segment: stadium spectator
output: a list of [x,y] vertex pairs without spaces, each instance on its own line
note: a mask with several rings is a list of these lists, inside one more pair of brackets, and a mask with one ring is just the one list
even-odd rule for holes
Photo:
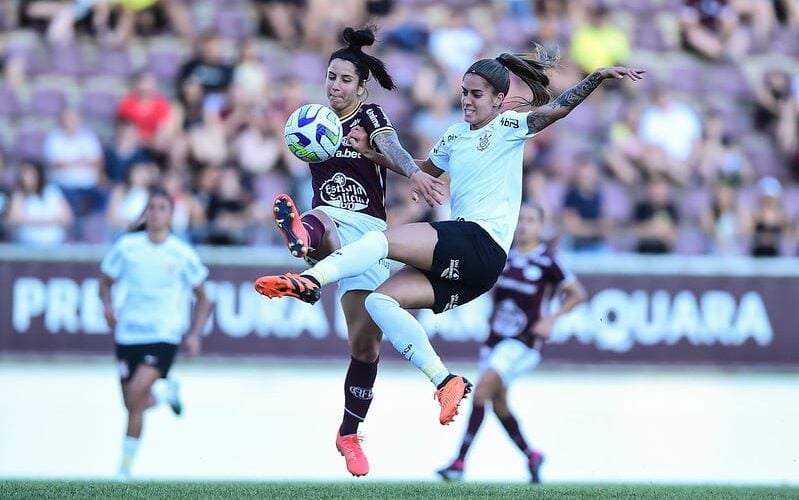
[[123,121],[117,123],[112,143],[107,146],[104,150],[104,156],[105,174],[108,180],[114,183],[120,183],[125,182],[128,177],[128,173],[134,164],[142,162],[150,161],[151,156],[141,143],[139,139],[139,135],[136,125],[130,122]]
[[258,105],[271,98],[272,85],[271,76],[262,60],[260,42],[255,38],[248,38],[239,45],[239,59],[233,70],[232,82],[234,88],[239,90],[243,95],[243,100],[253,105]]
[[639,185],[642,180],[653,174],[651,163],[647,155],[647,146],[639,132],[643,109],[640,103],[632,101],[628,101],[623,104],[621,119],[612,124],[609,131],[609,138],[605,151],[604,159],[611,173],[629,189]]
[[745,33],[740,27],[739,15],[732,9],[728,0],[684,0],[680,21],[683,48],[713,61],[733,62],[746,53],[749,43]]
[[264,176],[279,168],[284,155],[283,124],[274,118],[274,110],[261,106],[250,109],[242,124],[242,129],[233,137],[230,150],[233,159],[247,174],[255,176]]
[[428,42],[428,49],[433,59],[452,76],[462,74],[477,57],[480,52],[484,47],[484,42],[478,31],[470,24],[468,16],[468,9],[459,8],[451,9],[444,7],[440,7],[440,11],[431,13],[430,17],[441,24],[431,27]]
[[[275,220],[293,256],[319,260],[367,233],[386,229],[386,210],[385,205],[387,168],[378,164],[369,154],[357,152],[352,129],[357,126],[362,135],[360,139],[376,146],[388,159],[391,170],[408,177],[413,189],[431,205],[441,202],[440,194],[433,193],[434,189],[442,189],[442,182],[421,171],[400,144],[390,120],[379,105],[363,102],[367,94],[366,81],[373,77],[383,89],[393,90],[396,85],[381,60],[363,52],[363,47],[374,44],[374,28],[357,30],[346,28],[343,35],[346,46],[334,51],[329,58],[326,76],[326,90],[330,107],[342,121],[342,130],[346,137],[335,156],[310,168],[314,196],[311,210],[301,216],[293,199],[285,194],[277,196],[274,204]],[[340,281],[338,294],[346,320],[351,357],[344,385],[344,413],[341,425],[336,434],[336,447],[344,457],[348,471],[356,477],[369,473],[369,463],[360,445],[358,427],[365,419],[372,401],[372,390],[377,373],[381,334],[366,312],[364,302],[369,292],[375,289],[389,277],[388,261],[380,260],[365,268],[351,279]]]
[[573,179],[565,193],[563,201],[562,224],[564,231],[569,237],[571,250],[582,252],[594,252],[607,250],[606,238],[612,228],[610,220],[605,217],[603,195],[599,184],[600,178],[599,166],[590,154],[585,153],[577,157],[576,167]]
[[[114,332],[115,348],[124,403],[127,411],[127,429],[123,444],[118,480],[128,480],[139,446],[145,411],[157,404],[168,403],[175,414],[180,416],[182,409],[176,381],[167,379],[167,385],[155,386],[157,380],[168,376],[180,343],[184,344],[190,357],[199,356],[203,328],[211,310],[211,304],[206,295],[204,285],[209,272],[192,248],[170,233],[170,225],[173,213],[173,202],[162,188],[152,189],[143,217],[144,230],[127,233],[118,239],[101,261],[100,295],[107,324]],[[123,304],[114,304],[111,292],[115,282],[125,286],[126,293]],[[186,299],[190,290],[194,295],[193,321],[189,321]]]
[[118,13],[119,17],[116,38],[119,44],[126,42],[134,33],[145,36],[160,34],[166,31],[170,28],[180,36],[186,39],[192,39],[195,32],[190,14],[184,0],[115,0],[119,8]]
[[646,155],[652,170],[666,176],[678,184],[685,185],[693,177],[692,160],[697,151],[702,130],[700,117],[689,104],[675,99],[671,91],[662,85],[655,89],[652,104],[645,109],[641,118],[639,133],[641,138],[647,146]]
[[[258,292],[269,297],[291,296],[312,304],[320,299],[320,286],[360,274],[387,257],[406,264],[366,298],[365,305],[371,317],[396,349],[428,377],[436,388],[435,394],[441,407],[439,422],[445,426],[456,416],[461,400],[471,391],[471,383],[448,370],[432,347],[423,327],[405,308],[430,309],[438,313],[469,302],[491,288],[503,269],[517,220],[522,194],[522,159],[525,140],[566,115],[606,79],[642,78],[644,70],[621,67],[603,68],[593,73],[551,102],[545,70],[553,67],[556,61],[545,54],[539,45],[537,55],[516,55],[505,53],[494,59],[482,59],[472,64],[462,78],[464,122],[452,126],[426,159],[417,163],[427,171],[439,176],[446,171],[450,175],[451,220],[431,223],[417,223],[391,227],[384,232],[372,231],[322,260],[305,273],[261,277],[254,283]],[[500,111],[509,89],[511,72],[522,79],[534,95],[526,102],[529,112]],[[357,140],[358,151],[370,155],[368,144]],[[476,163],[492,168],[475,168]]]
[[293,48],[301,44],[303,36],[303,24],[302,19],[304,15],[307,0],[255,0],[261,16],[261,32],[268,37],[276,39],[287,49]]
[[736,185],[730,183],[723,178],[713,184],[711,204],[700,214],[700,222],[707,244],[706,252],[713,255],[740,255],[742,251],[742,214],[738,208]]
[[215,245],[242,245],[247,243],[249,239],[248,231],[253,219],[251,200],[251,195],[245,185],[240,171],[234,167],[224,167],[220,173],[217,185],[211,193],[208,203],[206,215],[208,223],[207,243]]
[[412,124],[416,145],[416,150],[421,151],[429,151],[435,143],[439,140],[450,124],[456,121],[461,117],[455,104],[451,90],[446,90],[440,90],[433,94],[430,106],[422,109],[414,116]]
[[671,252],[677,239],[679,215],[672,197],[671,189],[668,181],[663,176],[654,176],[648,181],[644,198],[637,202],[634,211],[635,232],[637,237],[636,251],[640,253],[655,254],[667,253]]
[[[507,393],[513,381],[536,367],[540,362],[543,343],[551,336],[555,320],[587,299],[587,293],[575,276],[559,262],[554,252],[541,237],[544,225],[544,214],[539,206],[529,202],[522,204],[514,240],[515,245],[509,252],[507,264],[492,291],[493,309],[490,321],[490,331],[480,350],[480,377],[476,385],[471,414],[456,458],[451,464],[437,472],[446,481],[460,481],[463,476],[466,457],[474,438],[482,425],[488,403],[515,446],[524,454],[532,483],[540,483],[540,468],[544,460],[543,454],[531,446],[521,431],[518,420],[509,407]],[[545,299],[556,293],[560,298],[558,310],[543,314]]]
[[609,18],[610,8],[603,2],[599,2],[589,7],[588,22],[578,27],[572,35],[570,51],[571,59],[587,74],[600,67],[614,66],[625,62],[630,54],[630,44],[626,33],[611,23]]
[[156,165],[147,161],[140,161],[133,164],[129,170],[124,182],[116,185],[111,191],[107,211],[107,223],[113,239],[131,228],[133,224],[141,218],[148,200],[150,188],[157,182],[159,173]]
[[200,240],[200,236],[204,234],[203,230],[206,222],[205,210],[195,194],[191,190],[189,182],[189,175],[184,171],[174,169],[166,172],[163,177],[162,185],[174,202],[172,221],[172,233],[186,242],[196,242]]
[[[80,218],[100,212],[105,208],[106,196],[102,186],[104,180],[102,147],[98,138],[94,132],[82,126],[81,117],[74,108],[68,107],[61,112],[59,119],[59,126],[48,133],[44,146],[44,154],[51,171],[50,177],[63,191],[76,218]],[[82,229],[77,227],[77,236],[82,235]]]
[[789,166],[794,169],[794,175],[799,174],[799,94],[792,91],[790,74],[784,70],[772,69],[764,73],[762,86],[757,89],[756,95],[757,101],[754,114],[755,126],[768,132],[778,151]]
[[197,43],[195,51],[191,58],[182,66],[177,79],[177,92],[182,94],[184,82],[190,79],[197,81],[203,89],[204,95],[203,108],[219,112],[224,106],[224,95],[232,81],[234,67],[224,60],[221,50],[221,40],[215,32],[209,31],[201,35]]
[[58,186],[48,182],[44,166],[36,161],[24,160],[18,165],[18,179],[16,188],[12,193],[7,215],[7,220],[14,234],[13,241],[25,245],[40,247],[55,247],[67,240],[67,229],[73,221],[73,214],[66,200]]
[[722,180],[731,185],[738,186],[749,183],[755,175],[748,159],[742,150],[736,137],[725,129],[723,117],[718,111],[712,110],[706,116],[703,127],[703,135],[698,150],[698,163],[697,170],[702,180],[704,185],[712,185],[718,180]]
[[758,182],[758,196],[755,208],[743,215],[743,233],[751,239],[750,254],[755,257],[776,257],[781,255],[782,251],[783,240],[788,236],[791,230],[791,221],[781,204],[782,192],[782,185],[775,177],[763,177]]
[[163,148],[157,146],[159,134],[168,122],[171,110],[171,102],[158,91],[158,81],[153,73],[144,71],[136,76],[130,93],[120,101],[117,111],[118,119],[130,122],[135,125],[141,142],[148,147],[160,150]]

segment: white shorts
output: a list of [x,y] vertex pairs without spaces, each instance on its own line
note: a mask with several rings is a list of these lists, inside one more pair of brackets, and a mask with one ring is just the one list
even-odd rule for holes
[[480,375],[490,368],[499,374],[505,387],[509,387],[510,383],[522,374],[533,369],[540,363],[541,357],[540,351],[529,347],[518,339],[508,338],[502,340],[492,348],[485,346],[481,346],[480,357]]
[[[333,220],[336,226],[340,243],[342,247],[359,239],[366,233],[370,231],[384,231],[388,228],[386,222],[372,216],[328,206],[319,206],[314,209],[323,212]],[[338,294],[340,298],[348,291],[353,290],[360,290],[373,291],[385,281],[390,276],[390,266],[387,259],[383,259],[360,275],[340,280],[338,284]]]

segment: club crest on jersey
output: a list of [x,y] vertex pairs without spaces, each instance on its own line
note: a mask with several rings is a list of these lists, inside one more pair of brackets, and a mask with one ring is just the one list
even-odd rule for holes
[[357,211],[367,208],[369,204],[369,198],[366,190],[362,185],[352,178],[348,177],[342,173],[338,172],[324,182],[320,188],[320,197],[326,204],[343,209]]
[[484,135],[479,138],[479,142],[476,149],[481,152],[485,150],[489,147],[490,143],[490,139],[492,135],[490,132],[486,132]]

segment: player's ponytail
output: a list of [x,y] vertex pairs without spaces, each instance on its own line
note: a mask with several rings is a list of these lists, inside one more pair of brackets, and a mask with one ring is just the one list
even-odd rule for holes
[[465,74],[473,73],[479,75],[489,82],[498,92],[507,96],[510,86],[509,71],[520,78],[530,89],[532,93],[532,99],[516,98],[512,99],[521,103],[513,107],[534,106],[540,106],[550,101],[551,97],[549,86],[550,81],[546,71],[554,67],[558,61],[558,54],[550,55],[540,44],[535,44],[536,54],[519,54],[503,53],[493,59],[482,59],[472,64]]
[[519,98],[523,105],[530,106],[540,106],[549,102],[552,97],[549,86],[550,80],[545,72],[555,67],[559,59],[559,54],[549,54],[546,49],[539,44],[535,44],[536,54],[514,54],[504,53],[496,58],[499,62],[523,81],[532,92],[532,99]]
[[376,28],[375,26],[368,26],[362,29],[355,29],[351,27],[347,27],[344,31],[342,36],[347,46],[337,50],[330,57],[329,62],[337,58],[348,60],[354,64],[361,82],[367,81],[372,74],[380,85],[387,90],[392,90],[396,88],[392,78],[386,69],[384,63],[379,59],[362,51],[363,46],[370,46],[374,44]]

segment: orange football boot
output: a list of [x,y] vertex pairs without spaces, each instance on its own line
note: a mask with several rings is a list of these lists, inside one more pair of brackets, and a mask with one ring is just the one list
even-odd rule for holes
[[307,231],[302,223],[300,215],[296,208],[295,204],[290,196],[286,194],[280,194],[275,198],[273,215],[276,223],[280,231],[284,238],[289,250],[294,257],[303,258],[307,255],[309,238]]
[[461,401],[471,392],[472,385],[466,378],[459,376],[455,376],[448,381],[443,387],[434,393],[434,399],[438,400],[441,408],[439,420],[441,425],[447,425],[453,421],[458,412],[458,408]]
[[369,463],[361,447],[360,442],[364,439],[358,434],[351,434],[342,436],[339,429],[336,435],[336,448],[345,459],[347,470],[354,476],[365,476],[369,471]]
[[287,273],[282,275],[274,276],[269,275],[258,278],[255,282],[254,287],[258,293],[270,298],[293,297],[310,304],[314,304],[319,300],[321,295],[320,286],[313,280],[305,276],[293,273]]

